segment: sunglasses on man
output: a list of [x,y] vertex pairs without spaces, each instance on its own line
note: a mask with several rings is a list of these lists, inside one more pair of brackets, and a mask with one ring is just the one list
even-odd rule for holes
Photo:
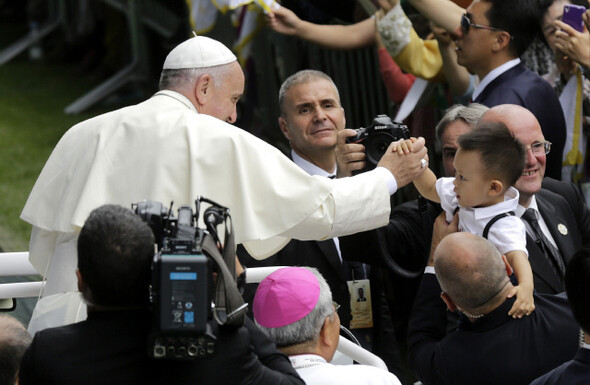
[[[472,22],[467,14],[463,14],[461,20],[461,30],[464,35],[468,35],[470,28],[483,29],[493,31],[501,31],[508,32],[501,29],[489,26],[487,26],[476,24]],[[511,39],[513,38],[511,35]]]

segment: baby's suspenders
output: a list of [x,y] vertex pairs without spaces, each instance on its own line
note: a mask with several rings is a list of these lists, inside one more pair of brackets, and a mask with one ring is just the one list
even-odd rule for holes
[[514,211],[509,211],[511,212],[507,212],[499,214],[493,217],[486,225],[483,231],[482,236],[487,239],[489,231],[492,225],[499,220],[505,217],[511,216],[515,215]]
[[[503,218],[506,217],[515,215],[515,211],[510,211],[508,212],[502,213],[495,216],[487,223],[483,231],[482,236],[486,239],[488,239],[488,234],[491,227],[494,223]],[[453,213],[455,214],[459,211],[460,207],[458,205]]]

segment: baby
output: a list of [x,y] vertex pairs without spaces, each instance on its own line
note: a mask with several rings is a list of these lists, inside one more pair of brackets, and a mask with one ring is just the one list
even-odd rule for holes
[[[522,220],[513,214],[518,204],[519,193],[513,186],[522,173],[525,163],[525,149],[503,123],[481,122],[470,132],[458,138],[459,147],[454,157],[455,178],[437,178],[430,168],[412,182],[425,199],[441,203],[449,223],[457,211],[459,216],[459,231],[466,231],[485,237],[505,255],[515,274],[519,284],[510,292],[509,297],[516,295],[516,300],[509,313],[513,318],[520,318],[524,315],[528,315],[534,310],[532,269],[528,261],[528,253],[526,247],[526,231]],[[396,146],[396,151],[401,154],[411,152],[412,139],[399,141]]]

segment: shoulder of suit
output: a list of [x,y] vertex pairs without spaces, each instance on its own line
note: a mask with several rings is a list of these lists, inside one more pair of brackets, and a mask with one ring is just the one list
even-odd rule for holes
[[549,191],[561,195],[565,193],[575,193],[576,188],[574,184],[570,182],[566,182],[557,180],[549,177],[545,177],[542,183],[542,187],[541,191],[546,190],[544,191]]

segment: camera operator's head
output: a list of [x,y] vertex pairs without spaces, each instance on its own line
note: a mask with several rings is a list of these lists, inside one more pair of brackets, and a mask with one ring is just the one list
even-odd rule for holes
[[253,312],[256,323],[263,332],[273,341],[281,351],[288,355],[312,353],[323,357],[329,362],[332,358],[338,345],[340,326],[340,320],[337,313],[338,306],[332,300],[332,296],[329,286],[322,276],[315,268],[299,267],[289,267],[280,269],[271,274],[260,283],[253,302]]
[[94,307],[128,307],[147,306],[149,302],[149,288],[151,277],[151,265],[154,254],[154,236],[149,226],[138,216],[130,210],[116,205],[104,205],[92,211],[81,230],[78,241],[78,287],[87,302]]

